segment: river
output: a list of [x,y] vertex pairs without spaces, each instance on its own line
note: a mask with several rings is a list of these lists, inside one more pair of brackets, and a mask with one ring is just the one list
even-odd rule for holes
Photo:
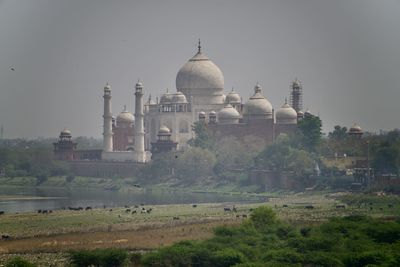
[[239,195],[208,193],[181,192],[144,190],[132,193],[123,193],[115,191],[109,191],[98,189],[60,188],[17,187],[0,186],[0,210],[7,213],[26,212],[32,212],[40,209],[55,210],[67,207],[85,207],[90,206],[94,208],[103,206],[110,207],[129,206],[143,204],[147,205],[166,204],[212,203],[227,202],[253,202],[260,201],[260,197],[251,197],[247,195]]

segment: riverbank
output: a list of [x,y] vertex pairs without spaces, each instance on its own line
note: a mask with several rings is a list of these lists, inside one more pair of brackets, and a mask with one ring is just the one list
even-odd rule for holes
[[[66,252],[72,249],[87,249],[117,247],[125,248],[131,251],[142,251],[151,250],[183,240],[203,240],[212,236],[214,228],[221,225],[237,225],[250,216],[253,209],[261,205],[265,205],[274,209],[280,219],[293,225],[312,225],[319,224],[333,217],[339,217],[347,215],[365,215],[384,218],[388,220],[395,220],[400,212],[400,203],[398,198],[388,197],[386,202],[386,196],[379,197],[343,193],[339,194],[295,194],[269,198],[268,202],[250,203],[215,203],[164,205],[143,205],[114,208],[102,208],[83,210],[56,210],[51,213],[32,213],[6,214],[0,215],[0,225],[1,233],[10,237],[0,240],[0,264],[4,264],[12,256],[18,254],[44,266],[41,262],[58,262],[53,266],[65,266],[67,259]],[[359,203],[362,196],[362,204]],[[341,202],[342,198],[347,202]]]

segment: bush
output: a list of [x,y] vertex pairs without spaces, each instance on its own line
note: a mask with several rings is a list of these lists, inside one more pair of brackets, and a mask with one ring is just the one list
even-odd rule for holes
[[116,267],[121,266],[127,260],[128,256],[127,251],[120,249],[95,249],[97,250],[89,251],[83,250],[70,252],[70,256],[71,262],[73,266],[82,267],[86,267],[94,265],[94,266],[109,267]]
[[6,267],[34,267],[38,266],[20,257],[14,257],[16,258],[12,258],[10,261],[9,260],[5,266]]
[[256,208],[251,215],[250,219],[256,229],[260,231],[261,230],[265,230],[273,225],[277,223],[277,220],[275,212],[270,208],[265,206],[261,206],[261,207]]
[[216,252],[214,257],[212,266],[219,267],[227,267],[242,263],[246,260],[243,254],[233,249],[229,248],[228,248],[221,251]]

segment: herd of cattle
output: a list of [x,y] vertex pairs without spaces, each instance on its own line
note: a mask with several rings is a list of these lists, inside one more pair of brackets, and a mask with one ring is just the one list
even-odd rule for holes
[[[151,208],[145,208],[143,203],[139,205],[135,205],[131,207],[125,205],[124,208],[125,208],[124,212],[128,214],[135,214],[139,213],[146,214],[150,214],[153,209]],[[90,206],[84,207],[78,206],[80,207],[62,207],[61,210],[80,211],[91,211],[93,208]],[[233,205],[232,207],[223,207],[224,212],[232,213],[236,213],[238,212],[237,208]],[[369,208],[371,212],[373,209],[373,203],[360,203],[362,204],[357,204],[356,208],[361,208],[362,205]],[[43,214],[49,214],[53,212],[52,210],[43,209],[39,209],[36,213]],[[1,240],[8,240],[12,237],[8,234],[1,234]],[[313,204],[304,205],[304,209],[312,210],[315,208]],[[247,218],[249,214],[236,214],[236,218]],[[334,207],[337,209],[346,209],[346,205],[335,205]],[[386,204],[390,209],[394,207],[393,203]],[[289,204],[283,204],[281,208],[289,208]],[[180,220],[180,217],[175,216],[171,219],[176,220]],[[197,204],[192,204],[192,208],[197,208]],[[0,215],[4,215],[6,211],[0,211]],[[113,208],[108,208],[108,211],[113,212]],[[107,208],[104,204],[101,208],[106,209]],[[379,210],[383,211],[383,207],[379,207]],[[251,212],[254,210],[252,208],[248,210]],[[276,204],[274,208],[279,208]],[[117,216],[121,217],[120,215]],[[298,205],[293,205],[296,206]]]

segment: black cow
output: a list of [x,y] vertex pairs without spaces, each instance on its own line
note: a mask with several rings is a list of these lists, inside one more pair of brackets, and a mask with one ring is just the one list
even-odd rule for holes
[[305,208],[308,209],[314,209],[314,206],[312,205],[306,205]]

